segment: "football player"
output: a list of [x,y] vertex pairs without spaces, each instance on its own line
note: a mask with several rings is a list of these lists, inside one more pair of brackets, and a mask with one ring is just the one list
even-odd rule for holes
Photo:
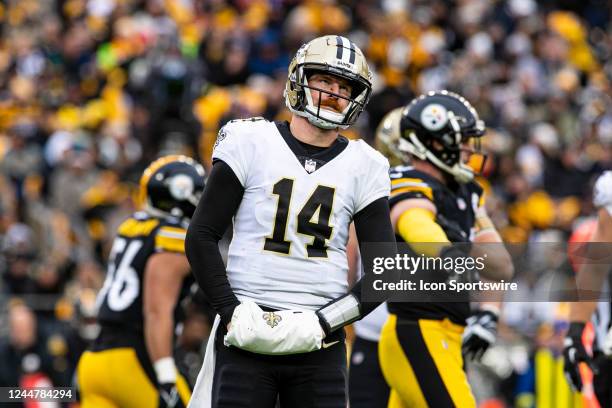
[[[581,363],[585,363],[595,371],[594,384],[597,397],[602,407],[612,407],[612,394],[610,390],[610,377],[612,373],[612,326],[608,320],[608,333],[598,333],[599,347],[596,347],[597,353],[601,358],[596,361],[585,349],[582,339],[582,335],[586,324],[591,318],[597,306],[597,299],[593,299],[593,293],[600,293],[605,285],[605,280],[610,277],[610,263],[601,261],[609,258],[609,245],[612,241],[612,171],[606,171],[598,179],[594,187],[594,203],[598,211],[597,225],[589,241],[594,244],[588,245],[580,271],[577,275],[577,287],[580,295],[585,294],[584,300],[570,304],[570,326],[564,341],[564,369],[570,385],[577,391],[581,391],[583,386],[579,367]],[[608,316],[612,310],[611,302]],[[608,294],[610,289],[610,284],[608,284]]]
[[189,292],[189,286],[193,281],[184,251],[184,241],[189,220],[204,189],[205,173],[202,166],[186,156],[172,155],[155,160],[144,172],[140,181],[140,200],[143,207],[120,225],[110,253],[106,279],[97,299],[99,309],[98,318],[101,330],[91,349],[82,355],[77,370],[77,379],[83,408],[141,407],[185,407],[190,397],[190,389],[186,381],[178,372],[173,359],[173,339],[177,324],[181,318],[179,303]]
[[[351,351],[349,377],[349,396],[351,408],[383,408],[387,406],[390,390],[382,374],[380,367],[378,355],[378,345],[381,330],[388,316],[387,305],[383,303],[368,315],[354,324],[355,339],[352,345]],[[377,128],[375,142],[376,149],[384,155],[392,166],[402,164],[404,156],[397,149],[400,131],[400,123],[403,107],[399,107],[386,114]],[[359,270],[360,261],[356,259],[353,263],[349,258],[349,264],[357,265],[354,269]],[[358,248],[355,252],[358,258]]]
[[[260,118],[231,121],[220,130],[213,153],[213,165],[207,186],[189,227],[186,244],[187,255],[197,280],[219,315],[207,348],[206,359],[197,381],[190,407],[228,407],[273,408],[278,399],[283,407],[346,407],[347,366],[343,327],[367,313],[378,304],[361,302],[361,284],[357,283],[347,294],[347,263],[346,248],[350,222],[354,221],[358,242],[395,242],[389,218],[389,195],[388,161],[363,141],[350,141],[338,133],[354,123],[368,102],[371,91],[371,74],[362,51],[347,38],[331,35],[317,38],[302,46],[290,64],[284,97],[292,114],[290,122],[273,123]],[[233,233],[226,269],[219,252],[218,241],[234,218]]]
[[[400,122],[400,138],[396,148],[411,162],[411,166],[399,166],[391,169],[391,218],[398,241],[405,241],[414,252],[428,256],[478,256],[476,247],[468,253],[463,253],[455,243],[463,243],[468,248],[470,242],[501,243],[501,239],[484,209],[482,188],[473,180],[474,172],[467,164],[472,155],[479,156],[479,139],[486,131],[474,108],[462,97],[449,91],[437,91],[418,97],[404,108]],[[470,317],[470,305],[467,300],[462,302],[404,302],[388,302],[390,315],[382,330],[379,346],[380,362],[383,374],[391,388],[389,407],[476,407],[463,367],[463,354],[481,355],[495,339],[499,307],[494,303],[484,305]],[[486,257],[486,279],[509,279],[513,273],[512,262],[506,250],[497,250]],[[466,321],[469,317],[470,322],[466,330]]]

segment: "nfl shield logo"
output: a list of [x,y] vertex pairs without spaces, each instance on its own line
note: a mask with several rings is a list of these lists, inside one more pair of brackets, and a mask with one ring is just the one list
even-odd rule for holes
[[311,173],[315,171],[316,169],[316,165],[317,165],[316,161],[315,161],[311,159],[306,159],[304,165],[305,170],[309,173]]

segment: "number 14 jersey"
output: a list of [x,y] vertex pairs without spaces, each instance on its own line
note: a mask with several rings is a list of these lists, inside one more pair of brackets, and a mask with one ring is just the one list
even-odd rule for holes
[[213,153],[213,160],[221,160],[230,166],[244,188],[244,194],[234,219],[233,238],[229,249],[227,271],[229,282],[238,299],[250,299],[261,305],[279,309],[316,309],[347,292],[347,267],[346,248],[349,227],[354,215],[381,197],[388,197],[390,188],[387,160],[363,141],[350,141],[340,136],[330,148],[311,154],[291,134],[287,122],[275,123],[260,119],[231,121],[221,129]]

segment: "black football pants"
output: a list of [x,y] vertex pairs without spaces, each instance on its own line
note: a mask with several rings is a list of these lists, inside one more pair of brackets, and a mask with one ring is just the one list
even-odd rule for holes
[[381,371],[378,355],[378,342],[366,340],[357,336],[353,345],[351,355],[351,362],[349,372],[349,395],[351,408],[386,408],[388,404],[390,389]]
[[328,336],[324,342],[329,343],[339,340],[339,342],[327,348],[308,353],[277,356],[263,355],[249,352],[232,347],[228,347],[223,344],[224,329],[220,327],[217,333],[215,344],[216,355],[212,394],[212,408],[275,408],[278,399],[281,408],[345,408],[347,401],[347,373],[346,350],[343,330]]

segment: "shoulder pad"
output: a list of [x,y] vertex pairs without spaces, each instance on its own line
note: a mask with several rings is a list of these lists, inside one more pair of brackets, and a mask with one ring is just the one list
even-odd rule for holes
[[228,122],[220,128],[215,144],[215,147],[227,137],[231,137],[233,139],[237,136],[242,137],[247,134],[249,140],[251,135],[256,133],[260,126],[269,124],[270,122],[263,118],[250,118],[248,119],[235,119]]
[[405,165],[398,165],[400,166],[395,166],[390,168],[389,170],[389,174],[391,179],[395,179],[404,177],[408,177],[410,176],[404,174],[406,174],[411,172],[415,169],[411,166]]
[[403,166],[399,167],[395,167],[393,172],[390,172],[391,180],[391,198],[402,196],[402,199],[415,198],[426,198],[432,201],[434,200],[433,188],[428,182],[426,178],[422,177],[422,173],[408,166]]
[[159,219],[145,215],[141,212],[135,214],[123,222],[121,224],[118,228],[117,233],[125,237],[144,237],[149,236],[152,232],[160,223]]
[[222,126],[220,130],[221,131],[225,129],[231,131],[234,129],[240,129],[242,130],[247,129],[251,129],[255,126],[259,126],[271,123],[271,122],[261,117],[255,117],[257,118],[239,119],[234,119],[229,121]]
[[380,164],[388,167],[389,165],[388,159],[375,149],[369,145],[364,141],[360,139],[356,140],[349,140],[349,143],[355,143],[362,152],[369,158]]
[[244,123],[242,122],[250,123],[260,121],[267,121],[265,118],[261,117],[253,117],[249,118],[243,118],[233,119],[228,122],[229,123]]

